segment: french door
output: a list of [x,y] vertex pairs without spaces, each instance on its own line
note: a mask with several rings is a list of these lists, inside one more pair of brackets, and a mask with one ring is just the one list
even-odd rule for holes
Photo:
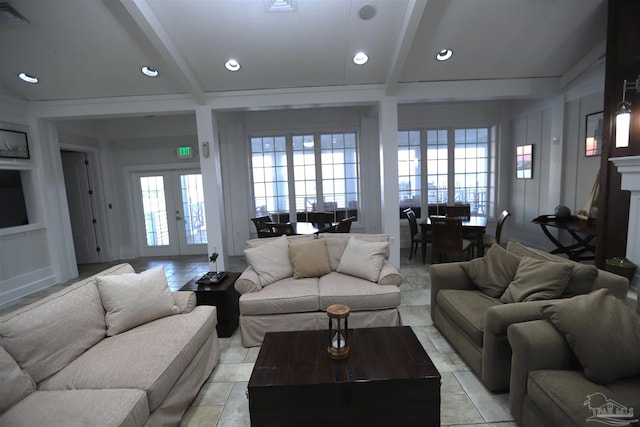
[[180,170],[178,171],[153,171],[132,173],[133,188],[135,192],[136,227],[141,256],[193,255],[207,253],[207,238],[203,187],[201,174],[196,170]]

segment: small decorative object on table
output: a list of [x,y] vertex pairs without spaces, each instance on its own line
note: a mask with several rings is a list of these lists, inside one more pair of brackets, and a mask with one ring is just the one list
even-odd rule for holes
[[[347,341],[348,331],[348,318],[350,311],[349,307],[339,304],[335,304],[328,306],[326,311],[329,318],[329,344],[327,348],[330,357],[334,359],[343,359],[348,357],[350,349]],[[344,329],[342,323],[342,319],[344,319]]]

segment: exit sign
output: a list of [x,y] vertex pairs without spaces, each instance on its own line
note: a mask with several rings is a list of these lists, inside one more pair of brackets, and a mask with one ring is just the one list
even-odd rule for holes
[[194,153],[192,147],[188,146],[184,146],[182,147],[178,147],[177,150],[177,155],[178,159],[190,159],[194,157]]

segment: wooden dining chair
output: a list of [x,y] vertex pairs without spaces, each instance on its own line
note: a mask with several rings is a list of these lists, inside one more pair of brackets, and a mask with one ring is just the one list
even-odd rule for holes
[[266,224],[271,228],[271,236],[292,235],[296,235],[294,227],[291,223],[276,223],[270,222]]
[[483,245],[486,249],[490,247],[494,244],[501,244],[501,236],[503,227],[506,220],[512,214],[507,210],[503,210],[498,218],[496,229],[495,236],[485,234],[483,238]]
[[308,221],[312,224],[318,229],[317,233],[329,231],[333,228],[334,216],[334,212],[308,212]]
[[462,219],[456,218],[437,216],[430,216],[431,233],[432,255],[432,264],[442,259],[448,254],[455,254],[459,260],[469,260],[470,250],[472,246],[471,241],[463,238]]
[[[422,232],[418,230],[418,226],[416,217],[415,212],[410,208],[406,208],[403,212],[406,216],[408,220],[409,224],[411,241],[411,246],[409,260],[417,253],[418,245],[421,245],[423,242],[424,236]],[[430,242],[430,231],[427,235],[427,242]]]
[[266,215],[268,216],[263,216],[250,219],[254,224],[256,228],[257,234],[259,238],[274,237],[272,228],[266,224],[272,222],[271,216]]
[[333,232],[340,233],[350,233],[350,229],[352,224],[356,219],[356,218],[357,217],[353,216],[352,217],[341,219],[335,227],[335,231]]
[[454,205],[446,206],[445,210],[446,214],[446,217],[459,218],[469,220],[471,216],[471,208],[469,204],[456,204]]

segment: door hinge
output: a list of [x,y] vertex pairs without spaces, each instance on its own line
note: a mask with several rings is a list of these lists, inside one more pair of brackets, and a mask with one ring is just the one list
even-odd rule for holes
[[93,224],[97,224],[97,220],[95,218],[92,220]]
[[89,161],[87,160],[85,160],[84,163],[85,165],[89,165]]
[[88,193],[90,194],[88,195],[93,195],[93,191],[90,189]]
[[99,248],[98,246],[96,249],[97,252],[100,252],[101,250],[100,246]]

